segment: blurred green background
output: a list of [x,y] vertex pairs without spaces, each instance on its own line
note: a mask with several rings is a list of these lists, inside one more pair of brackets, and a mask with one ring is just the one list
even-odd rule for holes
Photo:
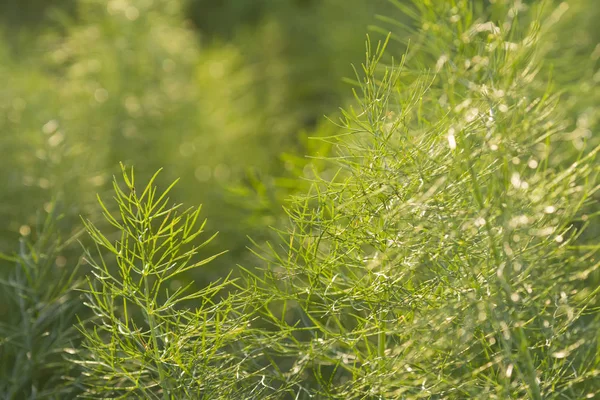
[[384,0],[184,0],[27,0],[0,2],[0,147],[2,155],[0,173],[0,252],[12,253],[20,236],[35,236],[39,218],[56,203],[64,217],[60,224],[66,238],[80,229],[79,215],[98,220],[95,194],[110,198],[112,174],[119,171],[119,162],[134,166],[141,181],[161,167],[166,168],[159,178],[163,186],[180,176],[173,200],[189,206],[203,204],[210,231],[220,231],[220,237],[207,252],[229,251],[196,279],[206,282],[235,268],[247,255],[247,235],[261,239],[280,212],[261,195],[245,196],[257,190],[264,195],[272,178],[298,166],[280,154],[302,155],[308,151],[306,133],[333,129],[323,122],[323,115],[333,114],[352,94],[341,78],[354,75],[350,64],[360,64],[364,56],[364,37],[376,14],[393,8]]

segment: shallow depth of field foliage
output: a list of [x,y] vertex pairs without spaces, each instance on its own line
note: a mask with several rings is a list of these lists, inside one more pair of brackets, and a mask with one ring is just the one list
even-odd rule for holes
[[145,399],[600,399],[599,151],[600,9],[594,0],[423,0],[229,0],[30,0],[0,3],[0,287],[0,399],[140,398]]

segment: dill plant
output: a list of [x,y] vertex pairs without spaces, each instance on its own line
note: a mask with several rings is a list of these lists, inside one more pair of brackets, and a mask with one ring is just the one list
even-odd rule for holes
[[267,386],[253,383],[257,379],[264,383],[265,377],[256,378],[252,372],[254,355],[245,348],[245,338],[253,335],[249,325],[252,315],[250,307],[251,298],[226,278],[197,290],[192,290],[193,283],[183,284],[177,279],[186,271],[202,267],[218,255],[198,260],[198,251],[213,239],[199,240],[206,224],[199,218],[200,208],[182,210],[180,205],[171,205],[168,195],[174,184],[161,193],[154,185],[158,172],[143,189],[136,191],[133,171],[123,170],[124,189],[115,179],[114,188],[118,213],[111,213],[100,199],[105,219],[119,231],[115,237],[105,235],[91,222],[85,221],[86,229],[96,245],[96,255],[86,251],[85,259],[91,265],[93,278],[88,278],[87,305],[95,315],[90,325],[81,325],[88,354],[76,362],[83,367],[88,396],[102,398],[213,399],[250,398],[248,391],[260,398]]
[[278,346],[264,351],[276,360],[282,378],[295,387],[294,398],[382,399],[387,398],[594,398],[599,388],[598,303],[598,244],[583,244],[578,238],[597,217],[592,204],[598,188],[597,148],[584,147],[571,153],[573,160],[562,157],[571,133],[558,93],[540,72],[543,53],[540,41],[557,17],[549,2],[545,9],[498,1],[488,8],[468,2],[414,2],[414,7],[398,6],[415,20],[416,28],[400,26],[417,35],[402,64],[384,63],[384,46],[367,47],[368,59],[357,79],[356,106],[345,111],[339,125],[343,133],[323,140],[333,143],[337,151],[329,160],[338,172],[332,176],[315,174],[309,193],[295,195],[287,206],[289,229],[280,232],[281,240],[259,255],[267,262],[262,279],[267,301],[263,309],[264,322],[286,334]]
[[72,398],[81,391],[77,377],[80,371],[75,365],[67,360],[77,353],[80,336],[75,326],[77,313],[85,314],[76,288],[80,287],[81,281],[76,278],[79,263],[68,261],[66,249],[72,240],[61,240],[57,224],[61,218],[56,209],[55,202],[53,208],[39,223],[37,231],[21,237],[18,251],[12,255],[0,255],[0,262],[3,272],[0,282],[0,387],[0,397],[4,399],[57,399]]
[[256,270],[243,269],[241,281],[225,279],[197,291],[177,283],[180,273],[203,266],[207,260],[197,261],[203,224],[199,222],[199,209],[184,210],[169,203],[168,192],[157,192],[154,176],[146,187],[137,191],[132,173],[123,172],[124,188],[115,180],[116,214],[101,202],[107,220],[117,231],[117,235],[105,234],[89,221],[85,225],[98,250],[85,254],[93,272],[87,292],[88,306],[96,314],[93,324],[81,326],[86,345],[78,364],[85,369],[86,396],[105,398],[241,398],[414,399],[593,398],[598,395],[600,367],[597,240],[584,237],[587,227],[597,223],[598,147],[574,142],[568,110],[563,107],[561,94],[540,65],[549,51],[542,38],[552,33],[561,11],[545,1],[545,8],[498,0],[490,5],[463,1],[394,3],[414,21],[406,26],[391,18],[381,18],[413,41],[401,63],[390,58],[396,34],[374,48],[367,42],[367,59],[356,79],[354,106],[342,111],[337,134],[321,138],[319,149],[333,149],[330,158],[321,158],[302,186],[307,192],[295,191],[285,208],[289,228],[277,231],[281,239],[256,252],[265,262]]

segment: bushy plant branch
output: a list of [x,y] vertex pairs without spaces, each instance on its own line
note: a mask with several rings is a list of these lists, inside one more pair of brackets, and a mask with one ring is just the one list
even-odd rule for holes
[[[181,399],[185,398],[226,398],[244,390],[244,381],[253,377],[244,370],[245,363],[251,356],[229,351],[246,333],[251,313],[244,313],[244,295],[235,296],[226,292],[236,289],[230,280],[225,279],[196,291],[191,290],[192,284],[183,285],[176,279],[185,271],[203,266],[217,256],[197,260],[198,251],[215,237],[199,241],[205,225],[199,218],[200,208],[181,210],[179,205],[171,205],[167,194],[173,185],[161,193],[153,186],[156,174],[144,189],[136,191],[133,173],[123,169],[124,190],[116,180],[114,186],[119,215],[112,215],[101,200],[105,217],[119,232],[119,238],[111,239],[99,231],[92,222],[84,221],[87,230],[97,247],[96,256],[86,251],[86,260],[91,264],[93,277],[88,279],[87,304],[96,316],[94,327],[82,327],[90,357],[79,362],[87,371],[88,395],[97,397]],[[111,270],[109,258],[113,258],[118,269]]]
[[[589,277],[598,271],[597,246],[582,246],[578,239],[593,217],[583,211],[598,189],[597,148],[584,148],[573,163],[563,169],[558,149],[569,137],[568,123],[560,108],[560,99],[540,73],[539,32],[547,28],[554,16],[499,2],[492,10],[500,23],[484,20],[465,2],[414,2],[422,57],[410,60],[406,69],[380,64],[384,58],[380,48],[370,54],[357,81],[357,109],[348,109],[339,125],[346,131],[336,139],[337,155],[330,160],[340,170],[333,180],[315,178],[310,193],[295,198],[288,209],[290,228],[267,254],[265,291],[273,295],[264,316],[289,335],[284,345],[272,354],[291,366],[286,375],[304,389],[297,396],[335,398],[582,398],[596,395],[598,376],[598,292]],[[418,72],[432,59],[435,76]]]

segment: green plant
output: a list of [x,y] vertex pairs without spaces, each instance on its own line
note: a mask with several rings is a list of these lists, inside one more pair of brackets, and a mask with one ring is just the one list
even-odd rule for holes
[[[18,190],[21,180],[61,193],[72,185],[84,191],[79,202],[85,206],[91,190],[70,166],[97,145],[89,164],[134,158],[148,184],[137,186],[133,171],[122,167],[122,178],[113,180],[114,204],[99,202],[105,221],[83,217],[93,248],[86,246],[85,259],[90,269],[84,295],[92,318],[72,327],[76,297],[70,271],[49,293],[43,292],[63,247],[47,233],[12,259],[11,278],[0,281],[7,305],[13,302],[20,313],[0,313],[0,389],[12,398],[63,397],[121,398],[192,399],[282,399],[489,398],[576,399],[597,397],[600,378],[600,266],[598,254],[598,144],[591,132],[597,125],[598,109],[590,99],[579,99],[597,81],[596,56],[588,34],[554,42],[568,21],[587,20],[579,14],[567,15],[565,3],[584,10],[585,0],[531,2],[523,1],[393,1],[401,15],[380,18],[397,31],[373,48],[368,39],[365,63],[354,81],[354,99],[331,128],[317,128],[315,141],[304,143],[309,159],[288,155],[282,159],[293,178],[252,179],[257,194],[246,207],[258,218],[243,225],[232,212],[218,221],[238,237],[243,228],[275,224],[274,240],[254,253],[261,257],[232,277],[228,261],[219,281],[205,270],[214,239],[197,208],[186,209],[168,197],[199,192],[191,182],[229,176],[232,169],[207,167],[239,153],[227,145],[232,138],[246,137],[240,146],[249,153],[253,142],[245,136],[283,115],[287,101],[256,114],[281,80],[268,81],[257,93],[245,95],[262,68],[244,66],[246,54],[234,45],[197,51],[181,21],[177,2],[104,2],[81,0],[78,25],[61,38],[49,64],[70,76],[60,88],[66,108],[53,110],[62,118],[40,126],[34,106],[47,96],[22,85],[26,72],[7,87],[29,101],[0,97],[0,107],[9,111],[0,126],[10,132],[26,131],[24,136],[9,135],[9,167],[1,176],[9,184],[10,199],[23,197],[28,209],[38,202]],[[205,137],[196,135],[188,117],[197,102],[206,106],[199,119],[202,127],[222,128],[229,133],[206,144],[206,166],[192,162]],[[154,165],[170,162],[189,185],[158,190],[165,176],[148,174]],[[572,67],[556,57],[564,43],[573,43],[572,57],[593,57]],[[191,70],[210,97],[198,90],[181,91]],[[263,26],[265,38],[292,27],[271,21]],[[151,52],[120,38],[125,31],[134,39],[159,45]],[[39,162],[26,164],[23,160],[27,143],[35,143]],[[32,75],[49,91],[59,83],[42,72]],[[271,132],[287,132],[297,116],[283,118]],[[223,194],[206,193],[209,202],[219,206]],[[103,188],[105,170],[89,184]],[[274,208],[284,202],[285,222]],[[189,277],[200,276],[207,284],[195,285]],[[94,53],[84,47],[98,38]],[[92,114],[81,100],[92,101]],[[156,64],[170,75],[146,66]],[[227,244],[237,252],[239,240]],[[64,151],[50,151],[65,142]],[[68,165],[57,159],[68,154]]]
[[[85,225],[97,248],[96,256],[86,251],[86,260],[91,264],[93,277],[88,279],[87,304],[95,315],[93,326],[81,325],[88,356],[78,362],[86,371],[84,381],[88,388],[88,395],[96,397],[179,399],[183,398],[214,399],[248,395],[250,388],[257,395],[261,394],[260,386],[252,387],[247,382],[256,380],[249,367],[254,356],[239,345],[252,332],[248,325],[252,315],[244,292],[228,293],[236,288],[228,278],[213,283],[197,291],[190,291],[191,283],[183,284],[178,279],[185,271],[201,267],[218,256],[197,260],[199,250],[215,237],[198,242],[206,223],[199,220],[200,208],[181,210],[179,205],[171,205],[167,196],[174,184],[160,194],[154,185],[155,175],[144,189],[136,191],[133,172],[129,173],[123,168],[124,190],[115,179],[114,187],[119,214],[113,215],[100,200],[106,218],[120,233],[113,239],[104,235],[88,220]],[[111,270],[112,258],[117,270]]]
[[57,233],[56,224],[59,217],[54,209],[42,220],[38,231],[33,233],[23,232],[18,253],[14,255],[1,255],[0,264],[5,272],[0,280],[0,377],[0,397],[4,399],[61,399],[70,398],[81,391],[77,382],[78,368],[66,359],[76,353],[80,338],[75,327],[77,313],[84,315],[76,289],[81,282],[75,278],[78,264],[69,261],[65,255],[65,249],[71,241],[62,241]]
[[[415,8],[398,5],[418,21],[416,48],[427,56],[413,58],[415,47],[408,51],[407,65],[381,65],[384,55],[381,46],[369,57],[357,82],[357,108],[346,111],[340,124],[346,131],[335,139],[338,153],[331,160],[340,170],[333,179],[314,178],[311,191],[292,200],[287,210],[291,228],[281,233],[281,241],[261,256],[268,262],[263,287],[269,301],[263,310],[266,321],[289,335],[271,352],[289,381],[303,388],[297,397],[340,398],[590,398],[597,395],[600,348],[596,339],[599,326],[597,240],[592,246],[579,239],[598,214],[589,214],[598,186],[597,148],[583,147],[574,154],[564,154],[560,148],[571,137],[567,118],[561,109],[560,97],[537,67],[541,61],[540,33],[550,31],[557,12],[551,7],[526,10],[504,1],[486,10],[463,2],[415,2]],[[435,73],[423,74],[422,64],[435,68]],[[566,157],[575,157],[565,169]]]

